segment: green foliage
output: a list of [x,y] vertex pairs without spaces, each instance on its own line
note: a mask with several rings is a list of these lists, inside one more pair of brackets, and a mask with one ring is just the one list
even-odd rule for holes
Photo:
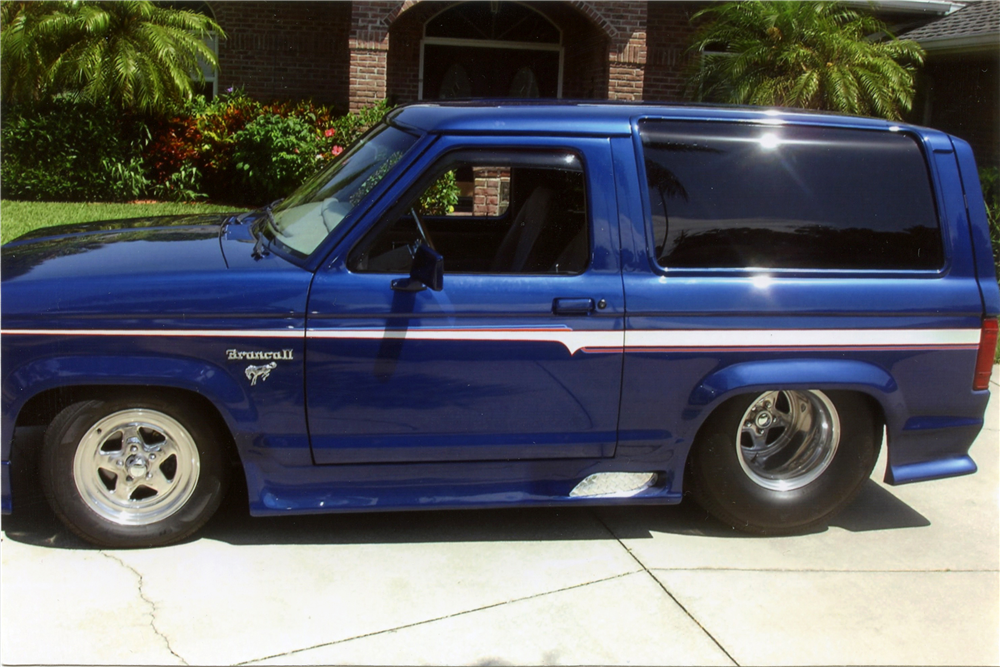
[[233,136],[234,142],[233,161],[238,179],[247,192],[270,201],[282,197],[314,172],[318,158],[319,142],[314,130],[307,124],[295,116],[283,117],[267,113],[255,119]]
[[212,32],[224,38],[221,28],[209,17],[192,12],[165,7],[146,0],[88,1],[49,0],[45,2],[8,0],[0,5],[0,87],[5,102],[31,108],[61,96],[94,103],[109,103],[122,109],[145,112],[159,112],[178,108],[193,95],[192,72],[200,76],[202,61],[217,69],[218,61],[205,41]]
[[453,212],[459,198],[459,190],[454,171],[449,171],[444,174],[429,188],[424,192],[419,201],[419,209],[422,214],[433,216],[446,215]]
[[2,221],[0,228],[0,241],[5,243],[33,230],[48,227],[85,222],[180,214],[191,215],[206,213],[220,213],[235,212],[233,207],[201,204],[156,203],[150,204],[69,203],[51,202],[32,202],[5,200],[0,203],[0,217]]
[[985,202],[993,255],[996,269],[997,277],[1000,281],[1000,167],[987,167],[979,169],[979,177]]
[[707,20],[696,33],[690,50],[703,52],[691,69],[690,85],[702,100],[729,103],[818,109],[897,120],[911,108],[914,95],[915,68],[923,62],[924,52],[915,41],[894,39],[882,22],[871,16],[836,3],[826,2],[763,0],[714,4],[696,13],[692,21]]
[[144,154],[153,181],[160,192],[171,181],[178,182],[177,172],[194,168],[201,176],[200,180],[182,179],[186,186],[172,189],[180,196],[182,192],[195,196],[204,194],[213,199],[260,205],[287,194],[307,177],[337,157],[350,142],[380,120],[390,108],[384,103],[339,118],[330,107],[308,101],[262,104],[250,98],[241,90],[229,91],[209,103],[198,97],[177,117],[155,123],[151,128],[152,139]]
[[0,138],[4,158],[0,164],[0,179],[5,197],[28,200],[79,201],[99,200],[122,201],[139,197],[149,184],[140,155],[147,136],[142,127],[110,107],[59,101],[45,113],[20,116],[6,113]]
[[378,123],[391,109],[387,101],[383,100],[373,105],[340,117],[333,121],[333,128],[336,132],[337,141],[340,146],[345,147],[353,143],[370,128]]
[[178,170],[171,174],[162,182],[155,184],[152,188],[152,194],[157,200],[180,202],[191,202],[208,197],[201,190],[202,174],[193,164],[189,162],[182,164]]
[[313,173],[341,154],[347,143],[344,139],[358,136],[383,117],[389,107],[384,103],[357,113],[338,117],[330,107],[309,102],[260,104],[240,91],[231,91],[208,103],[199,96],[174,116],[134,116],[111,106],[62,99],[33,108],[19,107],[4,114],[1,138],[3,156],[0,172],[5,196],[35,201],[126,201],[152,196],[159,200],[190,201],[207,198],[259,206],[287,194]]

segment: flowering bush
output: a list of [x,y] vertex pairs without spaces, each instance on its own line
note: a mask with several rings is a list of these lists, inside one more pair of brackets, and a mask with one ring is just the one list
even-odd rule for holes
[[[211,102],[198,99],[187,107],[183,115],[157,123],[152,129],[153,138],[144,154],[151,178],[158,191],[171,196],[204,196],[239,204],[259,205],[286,194],[311,174],[338,156],[346,146],[383,117],[389,108],[385,102],[352,114],[337,116],[330,107],[308,101],[261,104],[239,90],[231,90]],[[179,177],[181,173],[190,174],[193,168],[200,178]]]
[[384,102],[358,112],[339,116],[329,107],[308,101],[262,104],[239,90],[231,90],[210,102],[198,97],[174,117],[130,117],[108,107],[62,101],[26,114],[4,107],[2,143],[3,158],[0,169],[5,198],[58,201],[123,201],[147,197],[184,201],[207,198],[232,204],[261,205],[288,193],[312,173],[326,165],[390,109]]

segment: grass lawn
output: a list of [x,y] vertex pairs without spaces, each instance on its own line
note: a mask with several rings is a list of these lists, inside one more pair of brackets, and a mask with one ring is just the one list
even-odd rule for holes
[[153,203],[145,204],[36,202],[28,202],[4,200],[0,202],[0,242],[5,243],[35,229],[65,224],[104,220],[163,215],[225,212],[241,210],[237,207],[206,204],[170,203]]

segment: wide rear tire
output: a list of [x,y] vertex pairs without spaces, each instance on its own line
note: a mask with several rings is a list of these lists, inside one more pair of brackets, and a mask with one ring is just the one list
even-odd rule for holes
[[865,396],[853,392],[776,390],[739,396],[721,405],[701,429],[692,449],[690,473],[691,494],[709,513],[732,527],[750,533],[770,535],[800,532],[824,524],[854,499],[873,470],[881,443],[881,428]]

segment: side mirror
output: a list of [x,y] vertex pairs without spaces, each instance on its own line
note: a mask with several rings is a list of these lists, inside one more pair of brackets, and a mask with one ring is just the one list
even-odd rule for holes
[[392,281],[391,286],[393,290],[411,292],[421,291],[426,288],[441,292],[443,288],[443,257],[423,242],[416,249],[411,266],[410,277],[406,279],[397,279]]

